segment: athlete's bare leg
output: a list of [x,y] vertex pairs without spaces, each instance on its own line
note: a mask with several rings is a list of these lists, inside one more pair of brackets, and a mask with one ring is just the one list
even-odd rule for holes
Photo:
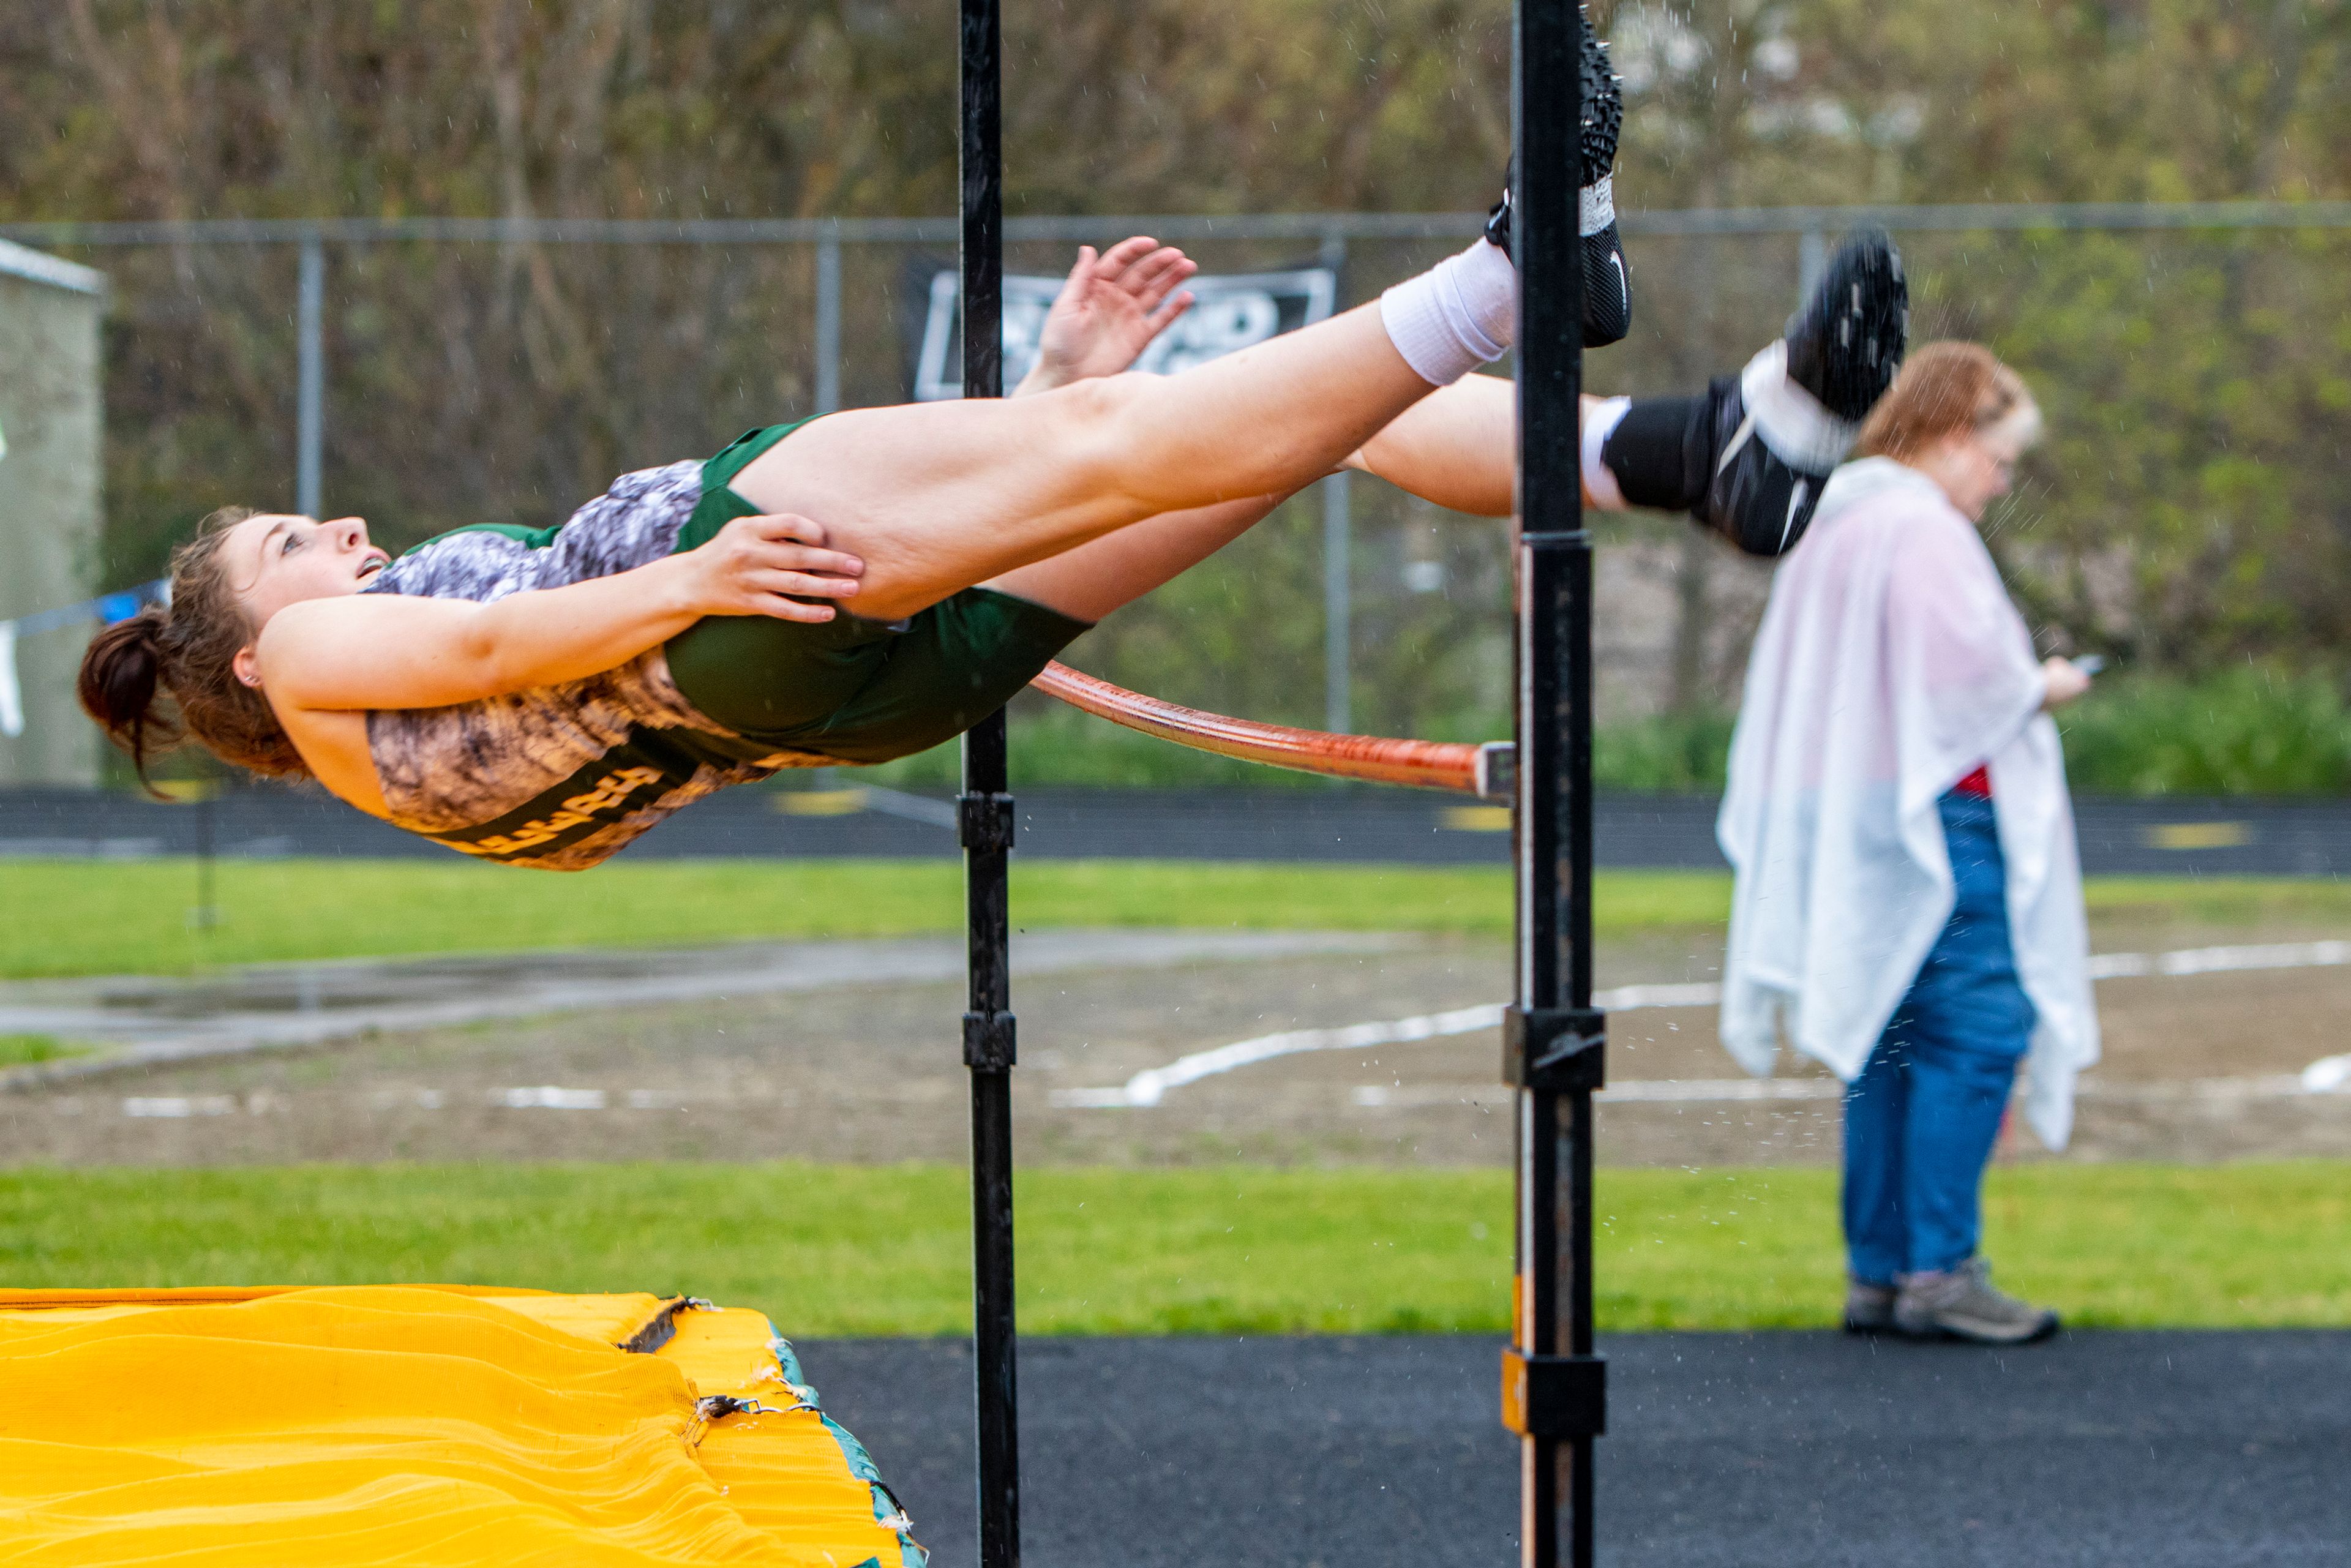
[[[1419,401],[1363,445],[1343,465],[1372,474],[1424,500],[1452,510],[1481,517],[1505,517],[1513,513],[1516,470],[1514,387],[1508,380],[1473,374]],[[1159,587],[1237,538],[1289,497],[1283,493],[1150,518],[992,580],[986,584],[1081,620],[1095,621]],[[1586,395],[1581,407],[1588,415],[1602,401]],[[1587,488],[1585,505],[1598,506]]]
[[[1349,466],[1373,474],[1421,498],[1453,510],[1481,516],[1510,516],[1515,509],[1516,458],[1516,401],[1513,382],[1498,377],[1471,375],[1412,407],[1371,439],[1349,461]],[[1584,397],[1582,411],[1587,414],[1598,399]]]
[[1077,620],[1095,622],[1179,576],[1240,537],[1289,497],[1286,494],[1261,496],[1209,507],[1164,514],[1114,531],[1051,558],[1023,566],[987,580],[981,585],[1038,603]]
[[[1791,363],[1813,362],[1849,401],[1833,412],[1789,371],[1757,379],[1768,351],[1740,378],[1719,381],[1703,399],[1581,400],[1577,459],[1587,507],[1614,510],[1636,505],[1691,507],[1700,520],[1755,554],[1778,555],[1796,542],[1825,477],[1901,355],[1899,261],[1884,237],[1864,235],[1840,251],[1834,269],[1778,349]],[[1346,465],[1370,472],[1439,506],[1473,515],[1507,516],[1516,508],[1516,399],[1510,382],[1471,374],[1414,402],[1346,458]],[[1286,490],[1198,511],[1156,517],[1000,577],[992,585],[1092,621],[1154,589],[1238,536],[1277,505]],[[1761,392],[1780,400],[1807,402],[1813,424],[1849,422],[1834,450],[1811,450],[1799,466],[1774,449],[1772,429],[1760,428],[1760,442],[1744,444],[1746,427],[1721,414],[1719,404],[1737,413]],[[1620,445],[1614,436],[1642,423],[1642,440]]]
[[[1380,476],[1415,495],[1458,510],[1493,516],[1510,512],[1515,477],[1515,399],[1510,382],[1473,375],[1431,393],[1387,425],[1345,464]],[[1157,516],[986,580],[985,586],[1037,602],[1079,620],[1097,621],[1169,581],[1239,537],[1289,497],[1279,493]],[[1190,301],[1176,291],[1195,269],[1180,253],[1134,239],[1100,254],[1083,250],[1041,331],[1039,366],[1012,395],[1017,398],[1123,370]]]
[[973,401],[841,413],[801,428],[749,465],[732,486],[762,512],[799,514],[823,521],[831,545],[858,556],[866,565],[855,612],[881,621],[911,613],[956,591],[1152,516],[1294,489],[1330,471],[1374,433],[1432,390],[1393,346],[1377,306],[1368,306],[1170,378],[1129,374],[1077,383],[1028,399]]
[[[1484,517],[1506,517],[1514,511],[1516,461],[1514,387],[1507,379],[1473,375],[1423,398],[1366,443],[1344,465],[1374,475],[1425,500],[1452,510]],[[1150,518],[992,580],[985,584],[1081,620],[1096,621],[1172,580],[1238,538],[1289,497],[1287,492]],[[1601,400],[1586,396],[1582,410],[1588,415]],[[1587,489],[1585,505],[1598,505]]]
[[989,400],[845,413],[802,427],[745,469],[734,487],[760,510],[820,518],[833,547],[856,554],[866,568],[854,609],[875,620],[913,612],[958,590],[1154,516],[1290,491],[1329,472],[1395,416],[1432,391],[1506,353],[1515,328],[1516,275],[1504,251],[1483,237],[1366,306],[1164,380],[1127,374],[1084,381],[1016,401]]

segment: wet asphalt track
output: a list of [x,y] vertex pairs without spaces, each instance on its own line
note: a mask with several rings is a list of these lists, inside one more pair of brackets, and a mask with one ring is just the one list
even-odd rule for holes
[[[1508,858],[1507,820],[1442,793],[1375,788],[1166,791],[1017,788],[1019,853],[1038,858],[1144,858],[1502,865]],[[207,831],[220,853],[231,856],[333,855],[447,858],[448,851],[366,817],[322,794],[257,786],[231,791],[207,811],[155,803],[132,794],[27,788],[0,789],[0,854],[123,857],[193,853]],[[2351,805],[2335,800],[2081,799],[2075,802],[2084,869],[2095,874],[2351,875]],[[627,852],[629,862],[680,858],[842,856],[944,858],[956,854],[952,808],[940,800],[872,796],[878,807],[839,816],[789,814],[772,790],[728,790],[660,825]],[[1606,868],[1720,869],[1712,798],[1602,793],[1594,797],[1596,863]],[[837,770],[836,781],[854,786],[853,770]]]
[[[1601,1562],[1612,1568],[1943,1568],[1947,1567],[2336,1568],[2351,1561],[2351,1332],[2084,1333],[2014,1353],[1857,1342],[1829,1333],[1651,1334],[1612,1339],[1611,1431],[1599,1447]],[[1498,1342],[1455,1337],[1029,1341],[1019,1362],[1027,1568],[1490,1568],[1515,1561],[1516,1454],[1496,1424]],[[865,1442],[910,1511],[937,1568],[967,1568],[975,1561],[969,1352],[952,1341],[809,1341],[799,1352],[829,1409]]]

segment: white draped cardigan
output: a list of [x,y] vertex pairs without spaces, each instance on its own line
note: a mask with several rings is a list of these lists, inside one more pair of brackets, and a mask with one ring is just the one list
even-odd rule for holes
[[1727,1050],[1752,1074],[1771,1072],[1782,1025],[1792,1044],[1849,1081],[1857,1076],[1950,915],[1956,893],[1937,800],[1978,766],[1989,764],[2019,977],[2039,1015],[2027,1068],[2026,1116],[2044,1145],[2062,1149],[2071,1133],[2074,1079],[2100,1054],[2075,838],[2056,727],[2042,710],[2045,685],[2031,640],[1977,531],[1928,477],[1886,458],[1847,464],[1830,481],[1809,536],[1779,570],[1751,656],[1718,834],[1736,877],[1719,1031]]

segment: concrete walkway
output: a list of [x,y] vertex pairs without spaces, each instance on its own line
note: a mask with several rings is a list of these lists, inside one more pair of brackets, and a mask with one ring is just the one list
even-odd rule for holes
[[[848,987],[952,980],[965,973],[965,946],[956,936],[733,945],[656,951],[577,952],[246,967],[199,977],[123,977],[0,983],[0,1033],[43,1034],[105,1048],[100,1054],[50,1062],[0,1075],[0,1087],[56,1081],[160,1063],[317,1044],[367,1035],[601,1009],[740,998]],[[1120,929],[1023,933],[1013,939],[1013,970],[1027,976],[1385,951],[1410,940],[1384,934]]]

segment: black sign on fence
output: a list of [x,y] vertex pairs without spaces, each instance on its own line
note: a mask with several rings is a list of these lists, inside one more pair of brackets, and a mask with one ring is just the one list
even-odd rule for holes
[[[1289,271],[1194,277],[1186,285],[1197,302],[1146,350],[1133,368],[1153,373],[1174,373],[1325,318],[1334,309],[1336,277],[1332,269],[1318,267]],[[954,270],[939,270],[930,279],[914,395],[920,402],[961,396],[959,277]],[[1006,388],[1017,386],[1033,366],[1045,319],[1064,281],[1061,277],[1007,276],[1003,280],[1003,372]]]

